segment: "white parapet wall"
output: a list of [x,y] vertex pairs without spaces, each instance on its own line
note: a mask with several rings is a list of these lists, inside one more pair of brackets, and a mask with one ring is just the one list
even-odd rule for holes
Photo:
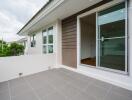
[[21,56],[5,57],[0,57],[0,82],[6,81],[12,79],[19,77],[19,73],[23,73],[23,77],[24,76],[32,74],[46,70],[50,67],[51,68],[53,68],[55,65],[55,55],[53,54],[48,54],[46,55],[27,55]]

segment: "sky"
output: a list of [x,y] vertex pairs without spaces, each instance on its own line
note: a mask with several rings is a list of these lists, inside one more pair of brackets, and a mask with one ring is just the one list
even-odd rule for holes
[[49,0],[0,0],[0,39],[4,38],[3,39],[3,40],[8,41],[8,42],[17,40],[21,38],[23,37],[18,36],[16,33],[31,19],[33,15],[37,13],[37,11]]

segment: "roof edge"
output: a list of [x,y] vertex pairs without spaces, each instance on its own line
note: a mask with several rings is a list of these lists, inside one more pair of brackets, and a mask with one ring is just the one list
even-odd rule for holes
[[31,21],[43,10],[53,1],[55,0],[49,0],[38,12],[34,15],[33,16],[21,29],[15,34],[18,34],[19,36],[20,33]]

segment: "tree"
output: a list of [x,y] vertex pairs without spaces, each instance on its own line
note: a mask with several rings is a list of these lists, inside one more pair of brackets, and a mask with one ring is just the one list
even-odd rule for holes
[[0,40],[0,44],[3,44],[1,43],[6,44],[6,42],[2,40]]
[[9,48],[10,52],[9,50],[10,55],[16,56],[24,54],[24,46],[22,45],[20,45],[16,43],[12,43]]
[[5,56],[5,55],[4,51],[7,46],[6,42],[2,40],[0,40],[0,56]]
[[16,43],[12,43],[9,45],[5,42],[0,40],[0,57],[9,56],[17,56],[25,54],[24,53],[24,49],[25,49],[23,45],[20,45]]

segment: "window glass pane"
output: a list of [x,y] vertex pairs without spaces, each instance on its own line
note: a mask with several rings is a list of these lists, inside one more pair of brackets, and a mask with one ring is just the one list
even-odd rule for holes
[[43,44],[46,44],[47,42],[47,37],[45,36],[43,36]]
[[99,66],[106,68],[118,70],[123,71],[125,71],[125,67],[126,63],[125,62],[125,30],[125,14],[126,16],[125,8],[125,4],[124,2],[120,4],[119,4],[108,9],[102,11],[98,13],[98,21],[99,35],[98,39],[99,38],[98,42],[99,42],[98,46],[99,58],[98,60]]
[[53,35],[48,35],[48,43],[51,44],[53,43]]
[[107,38],[116,37],[120,37],[125,36],[125,20],[119,20],[121,21],[111,22],[113,23],[104,24],[99,26],[100,30],[100,36],[103,37]]
[[46,44],[47,42],[47,34],[46,30],[44,31],[43,32],[43,44]]
[[107,9],[100,12],[99,15],[100,16],[105,15],[107,13],[113,13],[113,11],[117,11],[121,9],[124,9],[125,7],[125,3],[124,2],[120,4],[119,4]]
[[52,27],[48,29],[48,43],[51,44],[53,43],[53,27]]
[[104,67],[105,66],[107,68],[115,69],[125,71],[125,38],[120,38],[122,39],[109,39],[102,41],[104,42],[100,41],[100,58],[99,56],[100,60],[100,66]]
[[43,36],[47,36],[47,33],[45,29],[43,32]]
[[36,43],[36,37],[37,36],[33,35],[31,37],[31,47],[35,47]]
[[48,28],[48,35],[53,35],[53,27],[49,27],[51,28]]
[[45,53],[46,55],[47,51],[47,46],[45,44],[43,47],[43,53]]
[[48,48],[48,53],[53,53],[53,45],[49,45]]
[[98,15],[98,23],[100,26],[100,34],[101,38],[102,36],[106,38],[115,37],[125,36],[125,3],[122,3],[120,4],[105,10],[98,13],[99,17]]

